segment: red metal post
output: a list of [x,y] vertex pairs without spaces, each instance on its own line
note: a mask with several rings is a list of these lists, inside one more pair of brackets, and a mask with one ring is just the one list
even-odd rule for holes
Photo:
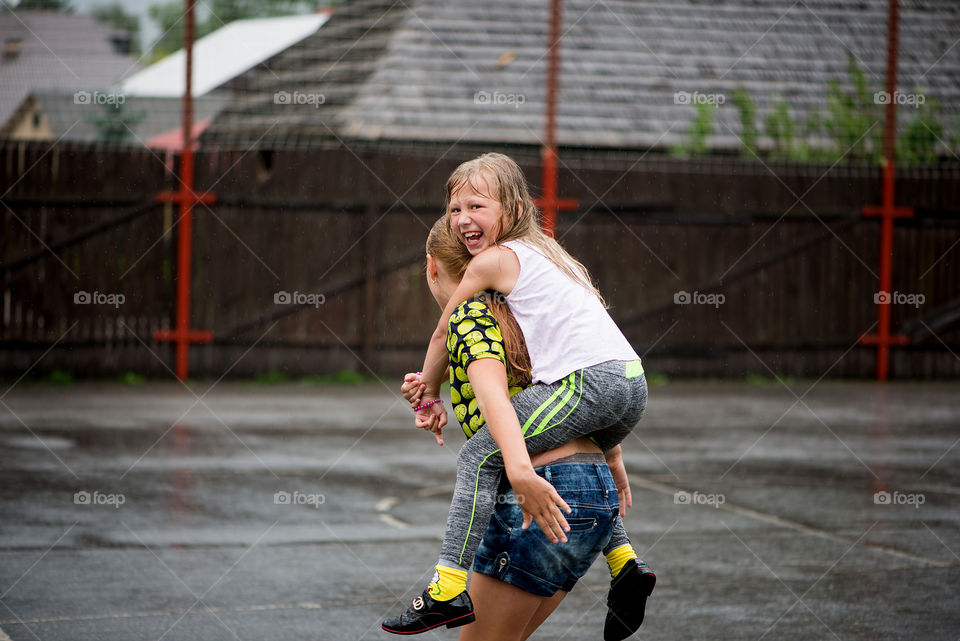
[[913,217],[912,207],[895,207],[895,169],[897,69],[898,49],[898,0],[889,0],[887,73],[886,80],[886,100],[883,145],[882,205],[878,206],[865,206],[862,211],[866,217],[876,216],[881,218],[879,291],[886,294],[886,299],[877,301],[878,316],[877,333],[863,336],[860,344],[877,346],[876,376],[878,381],[887,381],[889,374],[889,347],[908,344],[908,338],[903,335],[892,335],[890,324],[892,297],[892,261],[894,241],[894,219]]
[[186,82],[183,100],[183,145],[180,172],[180,189],[175,192],[160,192],[157,197],[158,202],[175,202],[179,204],[178,234],[178,246],[175,331],[159,330],[154,334],[157,341],[172,341],[176,343],[175,374],[182,382],[188,378],[188,351],[190,342],[212,342],[213,336],[210,331],[190,330],[190,309],[192,234],[192,212],[196,202],[211,203],[215,201],[214,195],[209,193],[198,194],[194,193],[194,163],[192,142],[193,106],[192,83],[193,47],[195,32],[194,9],[196,0],[185,0],[186,9],[184,22],[185,26]]
[[559,85],[559,63],[560,33],[562,22],[562,0],[552,0],[548,63],[546,87],[546,111],[544,141],[542,152],[542,197],[536,200],[536,204],[543,210],[543,228],[547,234],[554,237],[557,214],[559,210],[575,209],[579,203],[573,199],[558,199],[557,194],[557,155],[555,138],[557,93]]
[[[186,196],[180,200],[180,216],[178,232],[178,263],[176,328],[180,335],[176,343],[176,374],[180,380],[186,380],[188,373],[188,339],[183,335],[190,330],[190,295],[192,275],[191,267],[192,255],[192,204]],[[192,142],[193,101],[192,90],[193,46],[195,22],[194,8],[195,0],[186,0],[187,6],[185,47],[186,59],[186,75],[184,96],[182,100],[183,112],[183,142],[181,162],[181,178],[183,189],[193,191],[194,181],[194,170]]]

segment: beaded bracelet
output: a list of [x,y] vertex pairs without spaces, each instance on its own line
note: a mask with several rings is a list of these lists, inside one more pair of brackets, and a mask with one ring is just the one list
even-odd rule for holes
[[442,399],[437,399],[428,402],[413,408],[413,411],[416,412],[442,402]]

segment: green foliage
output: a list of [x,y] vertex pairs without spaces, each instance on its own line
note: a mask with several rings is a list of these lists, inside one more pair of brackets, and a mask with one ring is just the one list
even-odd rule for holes
[[318,385],[335,384],[354,385],[377,381],[381,379],[374,376],[366,376],[361,373],[349,370],[342,370],[330,375],[310,375],[299,378],[300,385]]
[[666,386],[669,382],[669,377],[664,374],[647,374],[646,379],[649,386],[653,387],[657,387]]
[[696,105],[697,112],[697,116],[693,123],[690,131],[691,135],[691,144],[690,149],[693,154],[702,154],[708,152],[708,138],[713,132],[714,127],[713,120],[716,109],[714,105],[701,103]]
[[[916,108],[918,113],[909,121],[899,136],[896,152],[897,163],[906,165],[913,164],[933,163],[937,161],[936,145],[945,139],[944,127],[940,120],[940,107],[935,101],[930,101],[929,106],[925,103]],[[954,154],[956,154],[956,145],[954,145]]]
[[101,141],[112,143],[119,143],[131,140],[133,136],[132,130],[146,115],[144,110],[131,111],[126,107],[124,102],[101,104],[102,110],[99,116],[92,119],[91,123],[98,129],[98,136]]
[[315,375],[309,375],[303,376],[298,379],[298,383],[303,386],[308,386],[321,385],[325,384],[329,382],[329,377],[313,374]]
[[53,370],[48,377],[48,382],[59,385],[69,385],[73,382],[73,378],[70,372],[62,370]]
[[142,375],[132,372],[125,372],[118,377],[118,381],[124,385],[137,386],[142,385],[146,382],[146,378]]
[[[847,67],[848,84],[846,88],[838,79],[828,80],[826,110],[812,110],[802,122],[795,121],[789,104],[782,98],[775,99],[763,122],[764,132],[773,142],[768,157],[804,162],[838,162],[842,160],[880,162],[883,151],[883,125],[885,109],[880,95],[872,90],[868,78],[855,57],[850,55]],[[898,163],[904,165],[937,162],[938,145],[944,145],[956,158],[960,152],[960,122],[948,133],[942,123],[940,107],[917,89],[897,105],[901,123],[907,115],[906,123],[898,132],[896,155]],[[708,138],[713,132],[713,108],[706,104],[697,104],[697,116],[688,129],[688,140],[671,148],[671,154],[683,156],[709,153]],[[756,156],[758,139],[756,103],[746,90],[739,88],[731,95],[733,106],[738,110],[741,124],[741,156]]]
[[326,2],[299,0],[213,0],[209,3],[211,14],[207,22],[215,29],[236,20],[249,18],[291,15],[302,13],[311,13],[321,6],[328,6]]
[[828,84],[827,113],[822,122],[825,130],[834,144],[833,158],[838,159],[846,155],[856,159],[869,159],[878,161],[882,154],[883,115],[870,90],[866,76],[854,56],[849,56],[848,61],[848,75],[852,89],[848,91],[843,89],[837,79],[831,79]]
[[742,146],[741,154],[752,157],[757,155],[757,142],[758,134],[756,122],[756,106],[755,102],[748,92],[741,88],[737,88],[732,95],[732,102],[739,112],[741,127],[740,141]]
[[138,16],[127,13],[121,4],[117,3],[112,5],[95,8],[92,14],[98,21],[105,23],[118,30],[130,34],[131,38],[131,53],[138,56],[140,52],[140,43],[139,38],[140,24]]
[[676,145],[672,150],[673,155],[682,156],[707,154],[709,150],[708,139],[713,132],[714,125],[713,120],[716,106],[711,104],[698,103],[695,106],[698,114],[688,129],[689,143]]
[[341,370],[334,375],[334,382],[342,384],[359,384],[367,382],[367,378],[362,374],[358,372],[349,370]]
[[[182,48],[184,43],[183,2],[173,1],[163,4],[152,5],[149,9],[149,18],[157,24],[161,32],[160,38],[154,43],[150,53],[151,62],[158,60]],[[202,31],[201,25],[197,24],[197,38],[206,35]]]
[[[884,106],[876,93],[871,90],[867,76],[852,55],[848,61],[849,89],[845,89],[837,79],[828,81],[826,110],[813,110],[799,126],[792,117],[789,104],[784,99],[776,99],[764,121],[764,131],[774,144],[769,157],[805,162],[838,162],[842,160],[879,162],[882,158]],[[935,101],[924,99],[922,92],[915,90],[909,102],[898,104],[898,114],[908,114],[907,124],[898,131],[896,155],[898,163],[904,165],[937,162],[937,145],[945,145],[955,156],[960,145],[960,122],[949,135],[941,120],[940,108]],[[732,101],[739,111],[744,132],[742,154],[747,155],[752,143],[749,124],[755,112],[750,96],[744,90],[736,90]]]
[[791,386],[796,383],[796,378],[791,376],[783,376],[773,375],[773,377],[769,377],[757,374],[749,374],[745,376],[745,381],[748,385],[760,387],[783,385]]
[[260,374],[254,377],[254,382],[258,384],[274,384],[285,383],[289,381],[287,375],[280,371],[272,370],[268,372]]
[[[378,377],[368,376],[352,370],[341,370],[333,374],[309,375],[300,377],[295,381],[304,386],[333,384],[354,385],[377,381]],[[260,385],[280,384],[292,382],[291,378],[282,371],[272,370],[254,377],[253,382]]]
[[960,159],[960,119],[959,117],[953,130],[954,132],[951,137],[948,150],[955,158]]
[[833,151],[824,147],[822,143],[824,136],[825,120],[821,111],[817,110],[809,113],[803,123],[801,137],[790,158],[802,162],[827,162],[834,159]]
[[778,99],[774,104],[772,109],[765,119],[765,130],[773,141],[774,147],[772,153],[773,158],[790,158],[794,150],[794,124],[791,117],[788,104],[783,99]]

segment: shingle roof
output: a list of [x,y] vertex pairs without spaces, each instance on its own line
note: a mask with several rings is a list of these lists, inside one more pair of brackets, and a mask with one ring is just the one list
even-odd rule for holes
[[[267,146],[316,144],[321,139],[502,142],[538,145],[542,135],[549,0],[407,0],[403,2],[360,0],[340,9],[320,31],[273,59],[269,69],[254,69],[246,79],[250,90],[223,112],[203,136],[210,141]],[[696,111],[691,104],[677,104],[678,95],[723,96],[711,145],[717,149],[738,147],[739,117],[729,98],[738,86],[752,93],[762,118],[776,97],[785,99],[798,114],[825,107],[828,80],[848,81],[848,58],[855,56],[874,91],[884,88],[887,0],[810,0],[567,0],[564,4],[561,89],[557,137],[561,145],[628,148],[667,147],[683,139]],[[936,99],[952,123],[960,110],[960,4],[954,0],[902,0],[901,7],[899,86],[904,93],[918,88],[930,99]]]
[[[96,104],[95,99],[77,101],[74,93],[52,92],[34,92],[24,101],[23,110],[37,106],[45,116],[55,139],[95,142],[103,139],[96,121],[110,118],[114,108],[111,104]],[[182,117],[181,98],[140,97],[105,93],[106,98],[123,98],[122,111],[116,118],[125,120],[130,130],[124,141],[133,144],[147,144],[149,139],[181,127]],[[194,100],[194,122],[198,123],[214,117],[229,101],[229,97],[222,94],[212,94]]]
[[89,16],[65,14],[49,11],[20,11],[0,10],[0,41],[16,38],[22,39],[21,51],[17,57],[0,59],[0,124],[5,123],[32,90],[85,91],[102,90],[140,68],[135,59],[116,52],[110,39],[117,32]]
[[[215,89],[313,33],[329,18],[325,13],[304,15],[250,19],[234,21],[197,40],[194,47],[193,84],[193,96],[202,96]],[[126,79],[119,87],[119,91],[128,95],[167,97],[181,97],[185,90],[186,53],[181,49]]]

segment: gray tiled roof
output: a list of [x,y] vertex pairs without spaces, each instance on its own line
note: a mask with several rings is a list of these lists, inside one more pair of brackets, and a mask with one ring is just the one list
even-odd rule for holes
[[6,42],[9,38],[21,38],[21,53],[13,59],[0,58],[0,126],[6,121],[33,90],[88,91],[107,89],[115,82],[140,68],[135,58],[116,52],[110,38],[116,31],[88,16],[64,14],[51,11],[20,11],[0,10],[0,41]]
[[[74,93],[52,92],[33,92],[27,102],[31,99],[39,104],[40,109],[46,117],[55,138],[64,140],[93,142],[101,140],[101,134],[96,121],[110,117],[113,106],[77,102]],[[132,144],[144,144],[152,137],[182,127],[182,100],[177,98],[123,96],[122,112],[115,117],[126,121],[130,131],[124,142]],[[229,97],[221,93],[215,93],[194,99],[194,123],[213,117],[229,102]],[[110,96],[121,94],[106,94]]]
[[[408,0],[401,2],[362,0],[342,7],[320,31],[247,75],[249,90],[220,115],[203,137],[216,142],[266,145],[312,144],[321,139],[496,142],[538,144],[542,134],[549,0]],[[567,0],[564,4],[564,30],[558,140],[562,145],[629,148],[668,147],[684,138],[696,108],[674,102],[678,92],[722,95],[726,102],[718,110],[711,145],[717,149],[738,147],[739,117],[729,97],[738,86],[748,90],[757,102],[760,124],[774,99],[784,98],[798,115],[826,107],[828,80],[847,82],[848,57],[856,57],[874,92],[885,85],[887,0],[718,0]],[[902,0],[901,9],[900,91],[918,90],[939,103],[948,121],[956,128],[960,108],[960,3],[955,0]],[[277,105],[275,92],[287,92],[290,99]],[[908,118],[910,107],[902,107],[900,115]]]

